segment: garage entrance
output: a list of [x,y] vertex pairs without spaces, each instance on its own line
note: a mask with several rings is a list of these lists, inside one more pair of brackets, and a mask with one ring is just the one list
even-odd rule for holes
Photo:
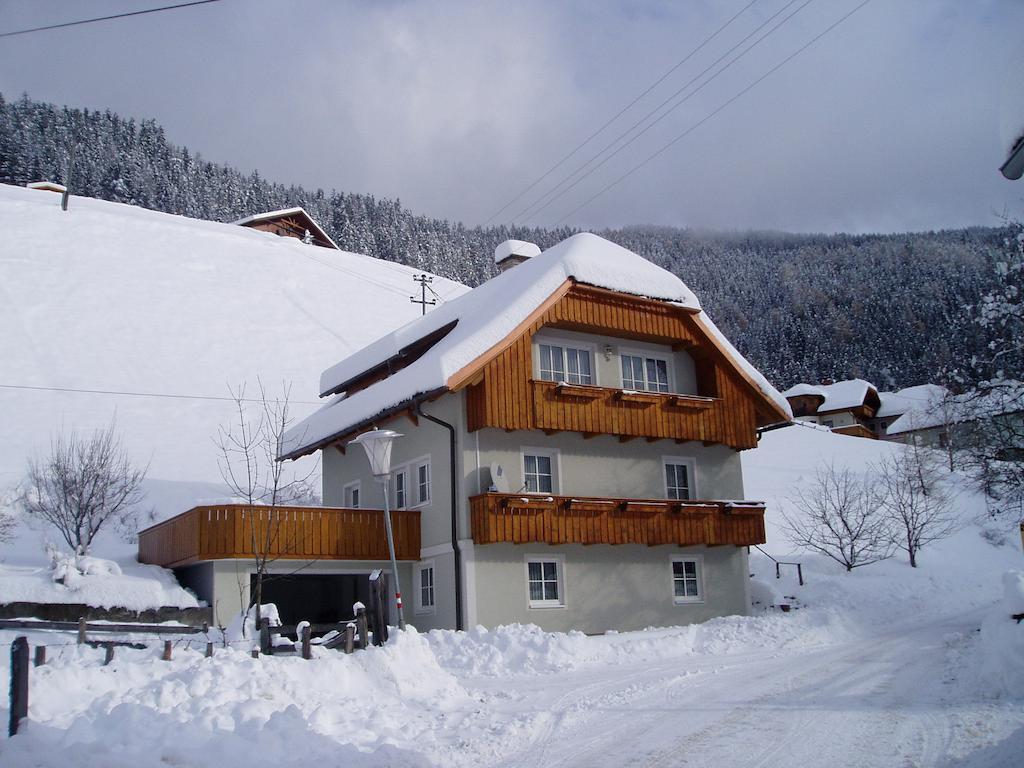
[[[352,604],[358,601],[370,606],[369,574],[318,575],[304,574],[271,574],[265,575],[263,585],[263,603],[273,603],[277,606],[282,624],[293,625],[304,620],[316,624],[334,623],[352,619]],[[255,594],[256,576],[251,575],[250,594]]]

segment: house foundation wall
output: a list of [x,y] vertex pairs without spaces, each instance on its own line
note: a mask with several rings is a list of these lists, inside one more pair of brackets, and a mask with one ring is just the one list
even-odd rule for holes
[[[714,617],[747,614],[750,602],[748,560],[745,547],[689,547],[629,545],[559,546],[496,544],[473,547],[476,595],[473,607],[476,622],[489,627],[512,623],[533,623],[548,631],[578,630],[596,634],[611,630],[637,630],[653,626],[670,626],[701,622]],[[557,559],[561,565],[562,607],[530,608],[526,559],[536,556]],[[672,555],[698,558],[701,566],[703,600],[679,604],[674,599],[671,560]]]

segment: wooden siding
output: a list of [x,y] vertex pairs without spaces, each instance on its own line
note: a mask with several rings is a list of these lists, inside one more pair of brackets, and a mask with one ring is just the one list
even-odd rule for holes
[[[382,510],[306,507],[250,508],[243,504],[197,507],[141,532],[139,536],[139,561],[173,568],[204,560],[254,558],[257,547],[276,559],[385,560],[389,558]],[[420,512],[416,510],[392,510],[396,557],[401,560],[418,560],[420,555]]]
[[[471,432],[489,426],[511,430],[563,430],[634,437],[667,438],[725,444],[737,449],[756,447],[758,419],[755,398],[731,367],[700,342],[700,334],[687,312],[667,303],[633,298],[577,285],[484,367],[478,380],[467,388],[467,426]],[[657,395],[632,401],[621,396],[621,390],[594,387],[594,397],[570,387],[559,391],[557,384],[533,380],[532,340],[535,333],[545,326],[673,345],[679,349],[688,349],[697,361],[701,394],[714,396],[710,403],[689,402],[675,395]]]
[[872,439],[877,439],[875,432],[861,423],[832,428],[833,433]]
[[525,496],[510,494],[485,493],[470,498],[472,535],[475,544],[509,543],[584,544],[631,544],[692,546],[697,545],[725,545],[746,546],[766,543],[763,505],[755,502],[677,501],[658,499],[631,499],[549,496]]

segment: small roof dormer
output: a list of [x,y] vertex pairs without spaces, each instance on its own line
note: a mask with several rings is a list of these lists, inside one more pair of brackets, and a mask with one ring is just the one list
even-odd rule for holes
[[512,239],[502,241],[494,250],[494,259],[499,272],[503,272],[540,254],[541,250],[534,243]]

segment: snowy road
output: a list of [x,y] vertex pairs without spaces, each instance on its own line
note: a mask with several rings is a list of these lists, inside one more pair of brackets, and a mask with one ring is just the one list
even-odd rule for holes
[[[507,715],[522,715],[526,706],[538,714],[532,742],[493,764],[504,766],[578,766],[598,764],[658,766],[733,766],[746,768],[780,766],[940,766],[954,764],[973,753],[1005,738],[1024,718],[1020,707],[977,698],[958,676],[958,659],[967,652],[981,617],[977,614],[885,631],[868,642],[853,642],[811,651],[771,651],[662,661],[545,676],[517,682]],[[504,684],[488,680],[479,687],[495,695]]]

